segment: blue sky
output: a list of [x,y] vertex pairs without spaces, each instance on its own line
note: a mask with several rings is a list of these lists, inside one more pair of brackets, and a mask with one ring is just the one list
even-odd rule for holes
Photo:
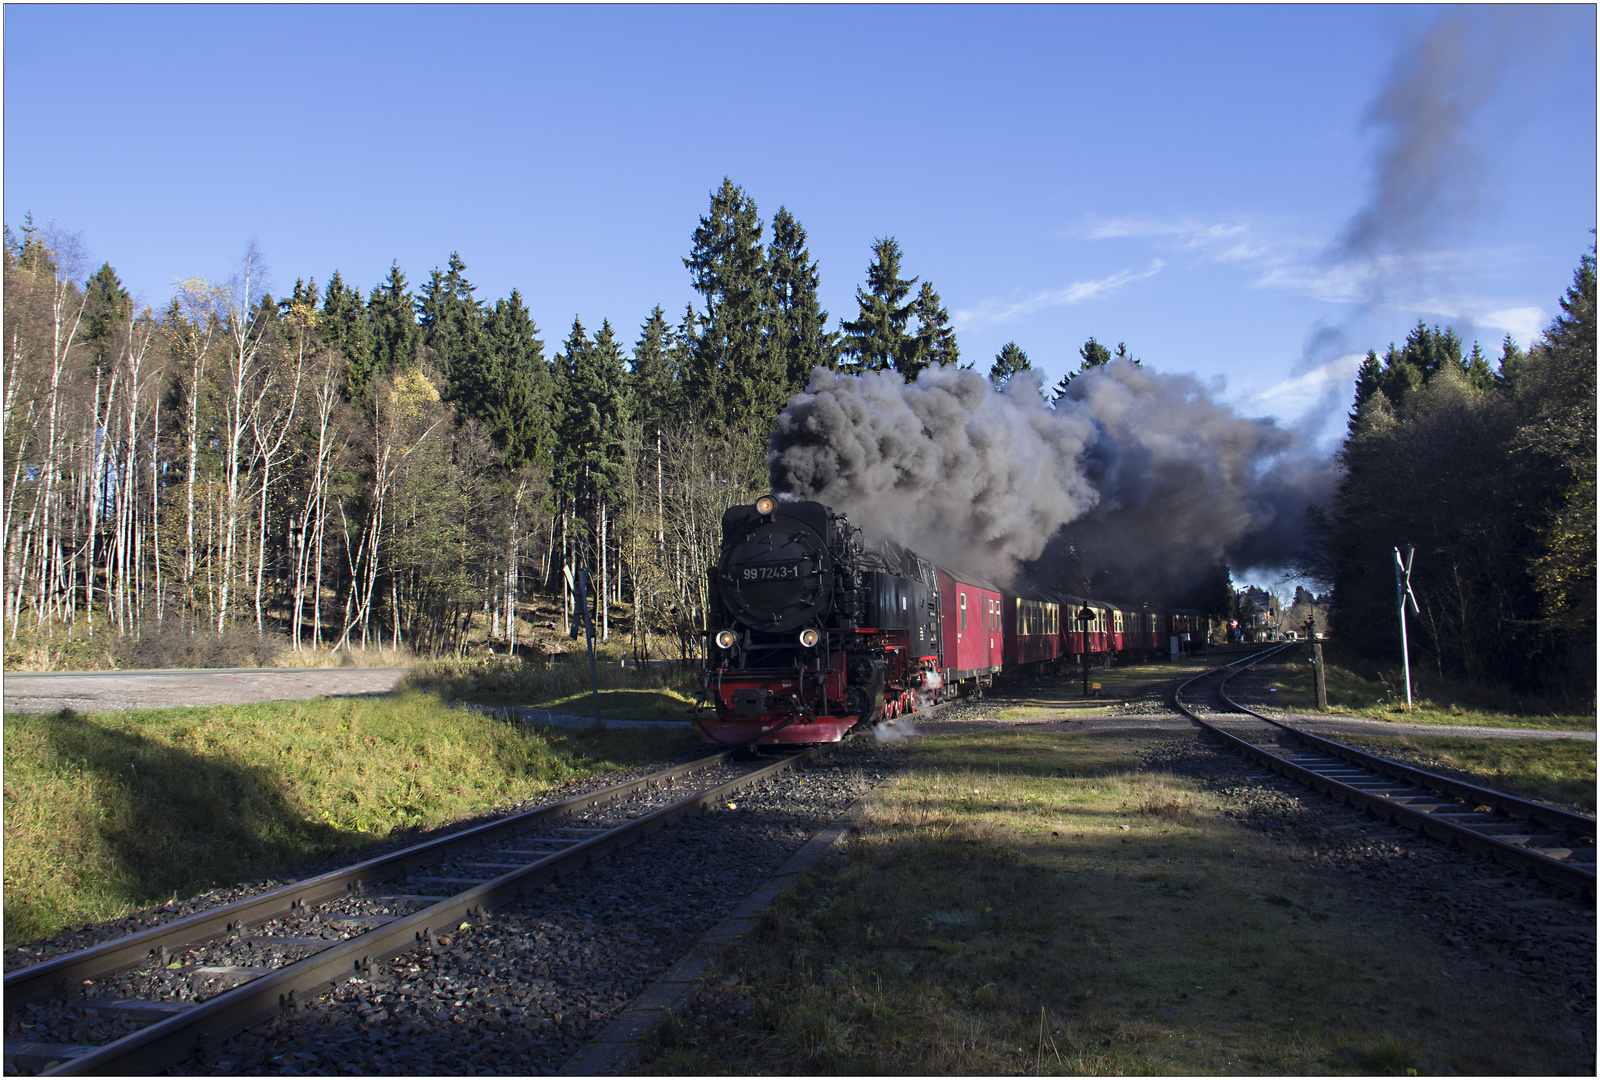
[[[15,230],[26,211],[80,235],[94,266],[109,260],[133,291],[159,307],[181,277],[227,278],[249,239],[258,240],[280,293],[302,275],[372,287],[395,259],[414,284],[458,250],[482,299],[521,290],[552,353],[577,314],[591,328],[607,317],[629,341],[656,302],[675,317],[694,296],[682,262],[711,190],[729,175],[770,215],[785,204],[807,228],[829,313],[851,318],[875,237],[896,236],[909,274],[931,280],[955,318],[962,355],[985,368],[1002,345],[1015,339],[1053,383],[1091,333],[1161,370],[1195,372],[1244,409],[1336,436],[1357,354],[1401,338],[1417,318],[1454,325],[1494,350],[1508,331],[1523,344],[1550,319],[1595,223],[1595,9],[1356,6],[861,7],[7,6],[5,10],[5,222]],[[1365,220],[1364,242],[1341,244]]]

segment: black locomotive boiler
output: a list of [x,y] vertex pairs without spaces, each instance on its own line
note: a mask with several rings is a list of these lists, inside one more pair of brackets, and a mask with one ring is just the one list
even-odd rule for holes
[[695,721],[705,739],[726,744],[835,742],[856,724],[915,710],[919,692],[929,701],[939,688],[940,628],[939,589],[935,567],[914,553],[894,545],[864,547],[858,530],[822,503],[762,497],[753,505],[730,507],[723,516],[721,556],[711,572],[707,661],[701,678],[715,715]]

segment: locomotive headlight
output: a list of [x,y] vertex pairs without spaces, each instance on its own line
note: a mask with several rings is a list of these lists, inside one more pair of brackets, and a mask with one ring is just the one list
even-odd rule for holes
[[757,513],[763,516],[769,516],[773,514],[776,508],[776,501],[771,495],[759,497],[755,502],[754,507]]
[[736,640],[736,636],[732,630],[724,630],[717,633],[714,640],[718,647],[724,649],[731,649],[734,645]]
[[815,629],[807,628],[800,632],[799,637],[800,644],[804,647],[810,648],[816,645],[820,639],[819,633]]

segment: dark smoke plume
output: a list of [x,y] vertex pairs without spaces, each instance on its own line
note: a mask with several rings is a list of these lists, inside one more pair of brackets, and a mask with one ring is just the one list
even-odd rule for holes
[[1165,592],[1183,588],[1223,559],[1238,569],[1286,564],[1298,553],[1306,506],[1329,490],[1330,466],[1307,455],[1294,435],[1269,420],[1243,418],[1212,400],[1195,378],[1154,373],[1122,360],[1077,376],[1066,399],[1052,409],[1040,398],[1038,376],[1022,372],[1000,393],[977,373],[946,367],[927,369],[914,384],[891,372],[851,376],[820,370],[780,415],[768,455],[774,490],[834,505],[872,536],[896,540],[948,565],[995,579],[1077,589],[1083,576],[1156,582]]

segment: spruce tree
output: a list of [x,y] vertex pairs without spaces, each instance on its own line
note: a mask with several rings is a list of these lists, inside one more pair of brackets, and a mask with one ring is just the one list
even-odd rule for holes
[[1348,426],[1353,430],[1363,405],[1381,392],[1383,369],[1374,350],[1369,350],[1358,370],[1353,407],[1348,416]]
[[368,298],[367,309],[372,341],[371,364],[366,371],[358,371],[352,361],[348,382],[350,400],[358,400],[373,379],[385,377],[392,372],[403,368],[415,359],[419,336],[414,298],[408,289],[405,276],[394,262],[386,280],[374,288]]
[[548,468],[553,448],[552,412],[554,384],[537,329],[518,291],[514,288],[508,297],[497,301],[485,320],[484,333],[488,362],[470,369],[463,397],[478,404],[478,415],[492,435],[504,466],[513,470],[533,461]]
[[563,355],[557,357],[560,378],[557,458],[562,478],[568,491],[578,496],[609,494],[610,483],[621,460],[625,428],[630,418],[626,397],[626,373],[621,349],[607,320],[591,341],[579,319],[575,318]]
[[930,365],[959,364],[959,352],[953,327],[949,324],[949,315],[930,282],[923,281],[913,308],[918,322],[914,360],[910,363],[902,364],[900,369],[907,381],[914,381],[922,369]]
[[692,361],[685,373],[686,386],[703,411],[706,421],[715,429],[754,417],[764,422],[785,399],[780,357],[773,341],[771,288],[762,241],[762,227],[755,202],[727,177],[719,190],[713,193],[709,213],[700,219],[690,256],[684,260],[697,291],[705,298],[706,309],[698,318],[698,331],[692,342]]
[[784,379],[784,399],[805,387],[815,367],[836,368],[839,360],[838,334],[827,331],[828,313],[821,308],[818,295],[819,273],[806,248],[806,234],[804,228],[785,207],[780,207],[773,220],[773,235],[768,250],[771,294],[774,306],[774,333]]
[[1031,363],[1025,352],[1013,341],[1007,343],[997,355],[988,375],[989,380],[997,389],[1005,387],[1013,375],[1020,371],[1031,370]]
[[94,358],[97,371],[107,371],[115,361],[120,328],[127,322],[131,309],[131,300],[115,272],[108,263],[104,263],[85,284],[83,339]]
[[469,415],[481,415],[488,406],[481,398],[482,388],[487,381],[489,355],[484,333],[484,315],[481,304],[473,295],[475,289],[464,276],[465,266],[457,253],[452,253],[444,274],[436,268],[422,288],[417,303],[418,323],[422,342],[433,354],[445,384],[445,398],[462,406]]
[[902,254],[895,237],[885,237],[875,241],[872,260],[868,267],[866,288],[857,288],[858,318],[843,324],[842,354],[853,359],[855,370],[874,371],[916,366],[916,340],[905,332],[917,302],[907,299],[918,279],[902,279],[900,275]]
[[[1091,369],[1106,366],[1113,358],[1112,353],[1092,335],[1079,350],[1080,364],[1078,370],[1067,372],[1052,390],[1051,405],[1056,404],[1068,396],[1069,389],[1076,376]],[[1118,358],[1127,358],[1126,346],[1118,344]]]
[[658,304],[641,327],[640,336],[634,348],[628,382],[628,393],[635,420],[642,424],[647,436],[664,428],[678,411],[678,386],[675,367],[673,330],[666,322],[663,309]]
[[316,331],[323,341],[338,350],[344,359],[346,372],[345,391],[347,399],[352,400],[359,397],[374,366],[372,326],[360,291],[346,286],[339,272],[335,270],[329,279],[315,326]]

